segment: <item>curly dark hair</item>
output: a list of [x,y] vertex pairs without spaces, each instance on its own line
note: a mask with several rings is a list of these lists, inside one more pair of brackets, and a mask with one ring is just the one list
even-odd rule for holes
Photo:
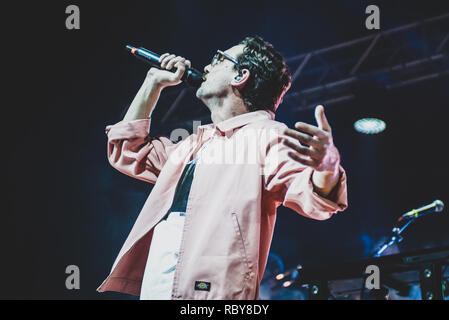
[[265,41],[260,37],[256,36],[254,37],[247,37],[238,44],[245,46],[242,54],[237,57],[238,64],[233,68],[241,74],[241,70],[246,69],[250,70],[250,77],[247,83],[240,91],[243,100],[249,112],[259,110],[268,110],[275,112],[282,100],[285,93],[289,88],[291,83],[291,77],[289,69],[283,57],[274,49],[273,45]]

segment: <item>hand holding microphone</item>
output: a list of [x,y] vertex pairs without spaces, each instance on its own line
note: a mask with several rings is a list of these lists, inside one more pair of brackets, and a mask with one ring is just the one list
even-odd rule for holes
[[162,87],[177,85],[184,80],[188,85],[198,88],[203,80],[203,73],[191,67],[191,62],[180,56],[176,56],[172,54],[166,53],[160,56],[144,48],[136,48],[129,45],[125,47],[136,57],[153,66],[148,72],[148,76],[159,85]]
[[[182,57],[167,53],[165,53],[160,56],[159,60],[160,64],[160,69],[153,67],[148,71],[148,76],[151,77],[163,86],[163,87],[176,85],[182,82],[182,78],[187,68],[191,66],[191,62]],[[173,72],[169,70],[175,71]]]

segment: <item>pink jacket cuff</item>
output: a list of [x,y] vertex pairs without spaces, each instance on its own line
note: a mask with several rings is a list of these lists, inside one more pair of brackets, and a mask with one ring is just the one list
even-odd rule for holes
[[329,218],[336,212],[345,210],[348,205],[347,201],[346,178],[346,174],[343,168],[340,166],[339,170],[340,176],[338,183],[326,198],[321,196],[314,191],[312,180],[313,169],[309,168],[304,169],[307,173],[307,179],[295,179],[288,189],[284,199],[283,205],[294,210],[303,215],[318,220],[324,220]]
[[110,141],[113,140],[129,139],[136,138],[140,138],[148,136],[151,122],[151,119],[138,119],[140,120],[125,121],[121,121],[113,125],[108,125],[105,130],[108,137]]

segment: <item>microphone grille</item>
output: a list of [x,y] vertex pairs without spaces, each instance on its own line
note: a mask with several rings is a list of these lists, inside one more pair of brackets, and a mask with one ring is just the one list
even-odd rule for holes
[[435,211],[438,212],[442,211],[444,207],[444,203],[440,200],[436,200],[434,201],[435,207]]

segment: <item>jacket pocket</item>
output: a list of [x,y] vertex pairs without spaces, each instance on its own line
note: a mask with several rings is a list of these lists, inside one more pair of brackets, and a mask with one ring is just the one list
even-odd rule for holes
[[247,281],[252,275],[251,268],[252,270],[251,265],[249,261],[247,251],[247,247],[245,244],[244,238],[238,220],[237,214],[233,212],[231,214],[233,222],[234,228],[239,244],[240,255],[244,262],[246,271],[244,276]]

